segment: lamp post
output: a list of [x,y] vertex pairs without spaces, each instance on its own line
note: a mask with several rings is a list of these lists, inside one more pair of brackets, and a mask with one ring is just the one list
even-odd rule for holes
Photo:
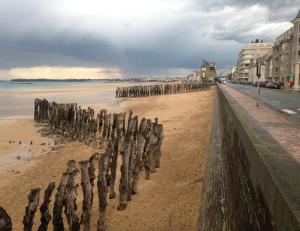
[[257,81],[257,102],[256,106],[259,107],[259,98],[260,92],[259,79],[261,76],[261,67],[259,62],[257,59],[256,64],[256,75],[258,80]]

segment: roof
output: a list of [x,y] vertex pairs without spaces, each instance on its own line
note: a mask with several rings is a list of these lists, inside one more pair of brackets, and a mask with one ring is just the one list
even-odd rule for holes
[[300,11],[299,9],[297,16],[290,22],[295,23],[297,19],[298,21],[300,18]]
[[204,59],[201,65],[201,67],[205,67],[207,65],[211,66],[215,66],[215,63],[211,62],[208,62],[208,61]]

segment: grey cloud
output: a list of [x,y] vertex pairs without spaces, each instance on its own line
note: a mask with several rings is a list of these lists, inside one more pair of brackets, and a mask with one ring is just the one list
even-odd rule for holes
[[[17,67],[27,67],[43,65],[70,66],[90,66],[121,67],[124,71],[141,73],[162,72],[167,69],[176,68],[198,68],[201,61],[205,58],[216,62],[220,68],[226,68],[235,63],[238,51],[245,42],[255,39],[249,32],[254,26],[253,21],[261,18],[255,16],[251,17],[248,22],[231,22],[227,25],[223,23],[236,15],[227,15],[228,18],[218,18],[215,12],[222,9],[226,6],[234,6],[242,10],[257,4],[263,5],[269,9],[269,16],[260,20],[275,21],[289,21],[297,13],[300,0],[288,0],[284,1],[276,0],[251,1],[225,0],[201,1],[190,0],[191,8],[187,10],[185,18],[181,19],[174,12],[174,22],[162,30],[152,32],[151,37],[144,41],[142,34],[136,34],[130,38],[134,45],[128,45],[126,38],[118,37],[112,41],[95,27],[95,33],[82,31],[79,26],[66,23],[60,16],[55,14],[51,6],[51,1],[35,0],[0,0],[0,69],[7,69]],[[127,29],[133,27],[134,23],[126,20],[122,25]],[[272,40],[272,34],[263,39]],[[160,18],[155,18],[157,24],[160,25]],[[124,45],[118,45],[119,40]]]
[[271,10],[270,11],[270,20],[289,21],[291,20],[291,15],[296,15],[299,9],[300,4],[300,0],[223,0],[203,1],[195,0],[194,3],[195,7],[202,9],[210,10],[212,11],[219,8],[224,8],[224,6],[234,6],[238,7],[243,8],[259,4],[266,7]]

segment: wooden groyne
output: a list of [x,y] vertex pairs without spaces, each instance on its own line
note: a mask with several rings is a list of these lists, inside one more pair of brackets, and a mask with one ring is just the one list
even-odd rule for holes
[[171,84],[167,84],[145,85],[141,85],[122,87],[117,87],[116,92],[116,98],[137,97],[141,97],[158,95],[177,94],[191,92],[206,90],[210,89],[210,84],[206,83],[172,83]]
[[[149,119],[143,118],[139,122],[138,117],[130,111],[126,120],[126,113],[109,113],[105,110],[101,110],[96,114],[93,108],[84,109],[76,104],[61,104],[39,99],[35,99],[34,117],[35,121],[45,123],[50,133],[57,134],[62,137],[85,142],[99,148],[99,152],[94,153],[91,157],[78,163],[73,160],[68,161],[66,171],[62,174],[60,182],[49,182],[44,192],[44,198],[42,204],[40,198],[43,189],[34,188],[30,191],[23,221],[25,231],[32,230],[36,212],[40,209],[41,216],[38,231],[48,230],[48,225],[52,219],[53,231],[69,230],[76,231],[82,230],[87,231],[96,229],[90,227],[94,198],[98,195],[98,214],[97,231],[107,230],[106,221],[107,196],[110,200],[116,198],[116,181],[118,158],[121,154],[121,160],[119,190],[119,201],[118,210],[126,210],[129,201],[133,199],[133,195],[138,193],[138,184],[141,171],[145,170],[146,180],[150,180],[150,175],[160,167],[161,147],[163,139],[163,125],[159,123],[157,117],[153,122]],[[0,207],[0,230],[12,231],[13,223],[4,209]],[[78,214],[77,197],[81,183],[82,204],[81,215]],[[57,184],[57,188],[53,200],[53,210],[49,211],[52,195]]]

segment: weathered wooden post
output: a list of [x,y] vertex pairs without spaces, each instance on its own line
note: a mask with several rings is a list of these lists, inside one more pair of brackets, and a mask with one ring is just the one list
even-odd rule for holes
[[96,175],[95,173],[97,162],[99,157],[99,153],[96,153],[90,157],[89,162],[89,167],[88,169],[90,182],[91,188],[91,199],[90,204],[91,202],[91,207],[92,209],[93,201],[93,194],[94,180],[96,179]]
[[1,207],[0,208],[0,230],[3,231],[11,231],[12,229],[12,224],[11,219],[7,212]]
[[143,168],[143,162],[142,157],[143,159],[144,148],[146,140],[144,136],[144,132],[146,127],[146,119],[144,118],[142,118],[138,131],[137,138],[134,149],[135,149],[135,162],[133,168],[133,175],[132,190],[132,194],[136,194],[138,192],[137,188],[139,177],[139,170],[140,172]]
[[74,160],[70,160],[67,164],[67,171],[63,174],[59,185],[57,189],[57,192],[55,196],[55,200],[53,210],[53,221],[52,219],[53,227],[53,231],[59,231],[64,230],[64,225],[62,215],[63,207],[65,206],[66,194],[66,187],[69,181],[70,175],[71,177],[70,173],[76,171],[76,164]]
[[26,207],[25,211],[25,215],[23,219],[24,229],[24,231],[31,231],[32,229],[35,213],[37,209],[39,204],[39,200],[40,188],[34,188],[36,189],[31,189],[31,190],[28,196],[28,204]]
[[66,186],[65,205],[65,214],[67,218],[67,222],[69,227],[69,231],[79,231],[80,229],[80,225],[78,216],[76,214],[77,207],[76,202],[76,197],[77,195],[76,190],[78,186],[79,178],[78,179],[79,172],[77,169],[73,171],[68,173],[69,177],[68,182]]
[[109,199],[111,199],[115,198],[115,191],[114,189],[116,177],[117,164],[117,160],[119,152],[119,145],[120,137],[118,136],[112,141],[113,149],[113,154],[111,160],[111,165],[109,166],[111,170],[111,179],[109,191]]
[[89,161],[85,160],[87,161],[81,161],[79,162],[81,171],[81,183],[83,194],[82,214],[81,217],[81,223],[83,226],[83,231],[90,231],[90,227],[91,207],[91,199],[92,195],[89,173],[88,169],[89,167]]
[[133,174],[136,162],[137,152],[137,140],[136,140],[138,128],[138,118],[136,115],[135,117],[131,119],[129,129],[128,139],[131,144],[129,159],[128,174],[128,187],[127,200],[129,201],[131,200],[133,181]]
[[132,147],[132,141],[134,137],[134,133],[135,129],[134,127],[136,123],[135,122],[135,121],[131,119],[127,130],[125,139],[121,154],[122,154],[122,158],[121,175],[119,187],[119,203],[118,210],[122,210],[126,209],[127,205],[127,202],[129,193],[131,194],[131,192],[129,192],[129,182],[130,175],[129,177],[130,172],[129,168],[131,151]]
[[99,161],[98,169],[99,169],[97,186],[98,186],[99,209],[99,213],[97,227],[97,231],[102,231],[106,230],[105,219],[105,212],[107,204],[106,196],[107,190],[105,174],[106,170],[106,164],[107,158],[106,153],[105,153],[100,156]]
[[163,131],[163,126],[162,124],[158,124],[157,127],[157,133],[158,131],[157,138],[157,150],[158,154],[157,152],[158,157],[157,155],[156,166],[154,167],[159,168],[160,166],[161,152],[161,148],[164,136]]
[[68,173],[66,172],[64,172],[59,185],[57,189],[57,192],[55,196],[55,200],[53,210],[53,221],[52,219],[53,227],[53,231],[57,231],[64,230],[64,227],[62,215],[62,211],[64,206],[65,194],[65,188],[67,184],[69,177],[70,177]]
[[39,225],[38,231],[45,231],[48,229],[48,225],[50,221],[52,218],[50,213],[49,212],[49,205],[51,201],[51,197],[52,193],[55,188],[55,182],[50,182],[47,187],[47,188],[44,193],[44,201],[40,208],[41,216],[40,220],[41,222],[40,227]]
[[128,184],[128,178],[129,158],[131,150],[131,143],[129,142],[125,142],[124,147],[121,153],[122,155],[122,156],[121,175],[119,187],[119,203],[118,210],[122,210],[126,209],[127,205]]

